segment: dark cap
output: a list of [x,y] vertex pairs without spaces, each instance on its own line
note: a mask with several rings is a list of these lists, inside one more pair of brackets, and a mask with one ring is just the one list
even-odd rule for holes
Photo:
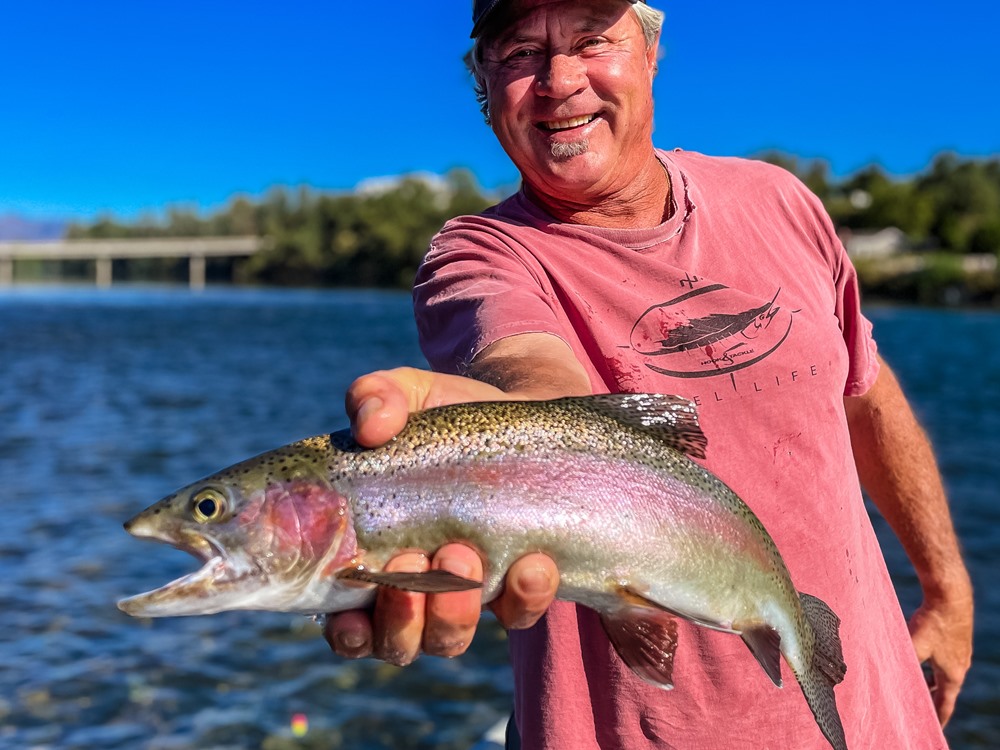
[[[473,22],[473,27],[470,37],[475,38],[479,36],[488,17],[503,0],[473,0],[473,12],[472,16]],[[633,3],[641,1],[646,3],[646,0],[629,0]]]

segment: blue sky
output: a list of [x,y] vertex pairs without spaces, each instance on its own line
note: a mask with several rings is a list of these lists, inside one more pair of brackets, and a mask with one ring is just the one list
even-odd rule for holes
[[[515,184],[518,176],[482,121],[460,59],[467,48],[471,1],[458,0],[358,2],[289,0],[283,3],[173,0],[169,3],[105,0],[58,2],[38,0],[0,4],[0,214],[87,219],[107,211],[125,219],[180,203],[211,211],[236,193],[262,195],[270,186],[307,184],[320,189],[349,189],[365,178],[468,166],[486,188]],[[774,147],[803,158],[825,158],[838,176],[876,162],[898,176],[918,172],[943,148],[971,157],[1000,154],[1000,54],[996,50],[1000,5],[983,1],[784,3],[660,0],[653,3],[667,12],[661,71],[656,83],[656,144],[716,154],[749,155]]]

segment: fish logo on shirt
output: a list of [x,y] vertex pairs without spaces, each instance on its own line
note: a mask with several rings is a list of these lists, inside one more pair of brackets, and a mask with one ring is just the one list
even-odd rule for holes
[[630,337],[630,346],[636,353],[656,360],[643,362],[647,368],[663,375],[685,378],[695,378],[726,374],[748,367],[767,357],[780,347],[791,331],[794,311],[790,311],[778,304],[780,288],[769,301],[760,302],[720,284],[713,284],[648,308],[634,324]]

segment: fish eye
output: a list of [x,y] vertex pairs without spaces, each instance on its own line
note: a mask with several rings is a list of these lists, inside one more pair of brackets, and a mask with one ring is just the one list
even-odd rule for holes
[[206,488],[194,494],[191,501],[193,514],[196,520],[203,523],[219,520],[224,514],[226,510],[226,497],[216,489]]

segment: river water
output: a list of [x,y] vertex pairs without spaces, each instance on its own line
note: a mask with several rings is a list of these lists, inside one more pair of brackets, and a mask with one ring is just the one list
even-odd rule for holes
[[[0,294],[0,650],[0,748],[253,748],[464,749],[509,709],[511,686],[503,634],[492,622],[484,625],[470,653],[456,660],[425,658],[403,670],[372,661],[344,662],[331,655],[314,624],[302,617],[266,613],[227,613],[216,616],[147,621],[127,618],[113,602],[194,569],[192,559],[176,550],[131,539],[121,528],[121,521],[178,486],[263,450],[346,425],[341,397],[353,377],[376,368],[421,363],[407,295],[366,291],[319,292],[210,289],[200,294],[164,288],[66,289],[11,289]],[[986,313],[876,308],[868,310],[883,352],[896,369],[935,442],[979,597],[976,661],[948,735],[954,748],[1000,748],[1000,596],[987,585],[1000,537],[1000,375],[1000,315]],[[918,602],[916,582],[897,544],[881,533],[903,605],[909,612]]]

